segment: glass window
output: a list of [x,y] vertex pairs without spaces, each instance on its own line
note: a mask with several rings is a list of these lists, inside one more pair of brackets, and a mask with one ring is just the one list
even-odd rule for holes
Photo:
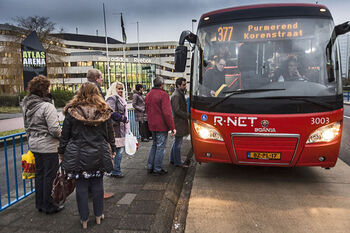
[[334,82],[330,83],[326,72],[325,49],[330,37],[333,27],[332,21],[328,19],[299,18],[295,19],[264,20],[241,22],[234,22],[200,28],[198,32],[198,39],[194,59],[194,67],[200,68],[193,70],[193,95],[212,96],[224,95],[228,92],[240,89],[286,89],[283,91],[273,91],[250,93],[231,96],[240,98],[244,96],[250,97],[279,96],[322,96],[333,95],[337,92],[339,78]]

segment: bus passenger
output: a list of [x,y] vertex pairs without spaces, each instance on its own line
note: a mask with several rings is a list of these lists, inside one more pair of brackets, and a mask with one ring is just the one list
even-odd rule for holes
[[42,75],[33,78],[29,83],[29,92],[23,101],[24,126],[28,137],[29,148],[33,153],[35,157],[36,168],[35,181],[35,204],[38,211],[48,214],[55,213],[62,210],[63,206],[58,207],[54,205],[51,195],[53,182],[59,165],[58,146],[61,133],[58,116],[56,109],[52,103],[52,97],[50,93],[50,80]]
[[225,84],[225,74],[224,67],[226,66],[226,62],[224,58],[218,58],[214,68],[213,68],[209,70],[204,74],[202,90],[202,95],[206,96],[210,96],[214,97],[216,92],[222,85],[223,84]]
[[68,102],[63,111],[65,117],[58,152],[62,157],[62,165],[69,177],[76,180],[76,199],[81,222],[84,229],[86,229],[89,216],[88,191],[90,188],[92,196],[94,213],[96,220],[99,225],[104,217],[103,212],[104,207],[103,202],[104,197],[103,178],[104,172],[110,172],[113,167],[111,156],[116,152],[115,141],[113,131],[109,130],[113,126],[110,117],[112,110],[104,100],[100,94],[98,87],[89,81],[81,85],[77,93],[70,102]]
[[274,79],[279,82],[290,81],[296,81],[301,80],[301,81],[305,80],[303,76],[299,73],[298,66],[297,58],[294,56],[289,56],[283,65],[281,71],[276,73],[276,75]]

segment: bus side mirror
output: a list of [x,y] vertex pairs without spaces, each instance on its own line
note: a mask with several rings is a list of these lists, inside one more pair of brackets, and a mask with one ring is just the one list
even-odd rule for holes
[[336,36],[338,36],[346,33],[350,31],[350,21],[348,21],[344,23],[339,25],[335,26],[334,30],[336,34]]
[[186,67],[187,55],[187,47],[183,45],[178,45],[175,51],[175,72],[184,72]]
[[328,76],[328,81],[331,82],[335,81],[334,71],[334,67],[332,59],[331,60],[332,49],[336,39],[338,36],[346,33],[350,31],[350,21],[345,22],[345,23],[335,26],[330,39],[327,45],[326,50],[326,57],[327,63],[326,68]]

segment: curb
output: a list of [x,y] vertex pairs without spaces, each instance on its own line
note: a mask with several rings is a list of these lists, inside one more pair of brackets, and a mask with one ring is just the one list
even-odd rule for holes
[[[185,232],[186,222],[188,212],[189,200],[191,195],[193,183],[197,165],[197,163],[194,158],[193,159],[192,157],[184,182],[183,186],[176,208],[176,210],[171,231],[171,233],[183,233]],[[193,158],[193,151],[191,149],[192,154]]]
[[[159,233],[170,232],[172,228],[176,207],[182,191],[184,181],[187,173],[189,169],[187,168],[180,168],[182,169],[177,169],[173,172],[169,182],[166,189],[165,193],[163,196],[160,206],[157,211],[156,215],[155,220],[151,226],[149,232]],[[187,160],[192,154],[192,149],[191,147],[187,154]]]

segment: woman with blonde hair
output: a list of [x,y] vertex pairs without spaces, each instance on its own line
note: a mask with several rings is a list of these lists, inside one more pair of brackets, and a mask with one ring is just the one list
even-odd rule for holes
[[86,229],[89,215],[88,198],[88,190],[91,190],[93,202],[94,215],[96,216],[96,223],[99,224],[104,217],[103,212],[103,199],[104,195],[103,180],[104,172],[110,172],[113,168],[111,155],[115,153],[114,137],[110,117],[112,110],[107,104],[99,93],[99,91],[96,85],[90,82],[82,84],[74,98],[65,106],[63,111],[65,118],[58,152],[62,157],[62,166],[67,173],[69,178],[76,179],[76,197],[80,219],[84,229]]
[[130,125],[127,116],[128,116],[127,103],[124,97],[124,86],[122,82],[116,81],[111,86],[107,92],[106,98],[107,98],[106,102],[113,110],[113,126],[115,137],[115,143],[117,148],[116,150],[116,154],[114,158],[114,166],[111,172],[111,176],[119,178],[123,178],[124,176],[122,172],[120,167],[122,158],[122,154],[125,144],[125,135],[130,133]]

